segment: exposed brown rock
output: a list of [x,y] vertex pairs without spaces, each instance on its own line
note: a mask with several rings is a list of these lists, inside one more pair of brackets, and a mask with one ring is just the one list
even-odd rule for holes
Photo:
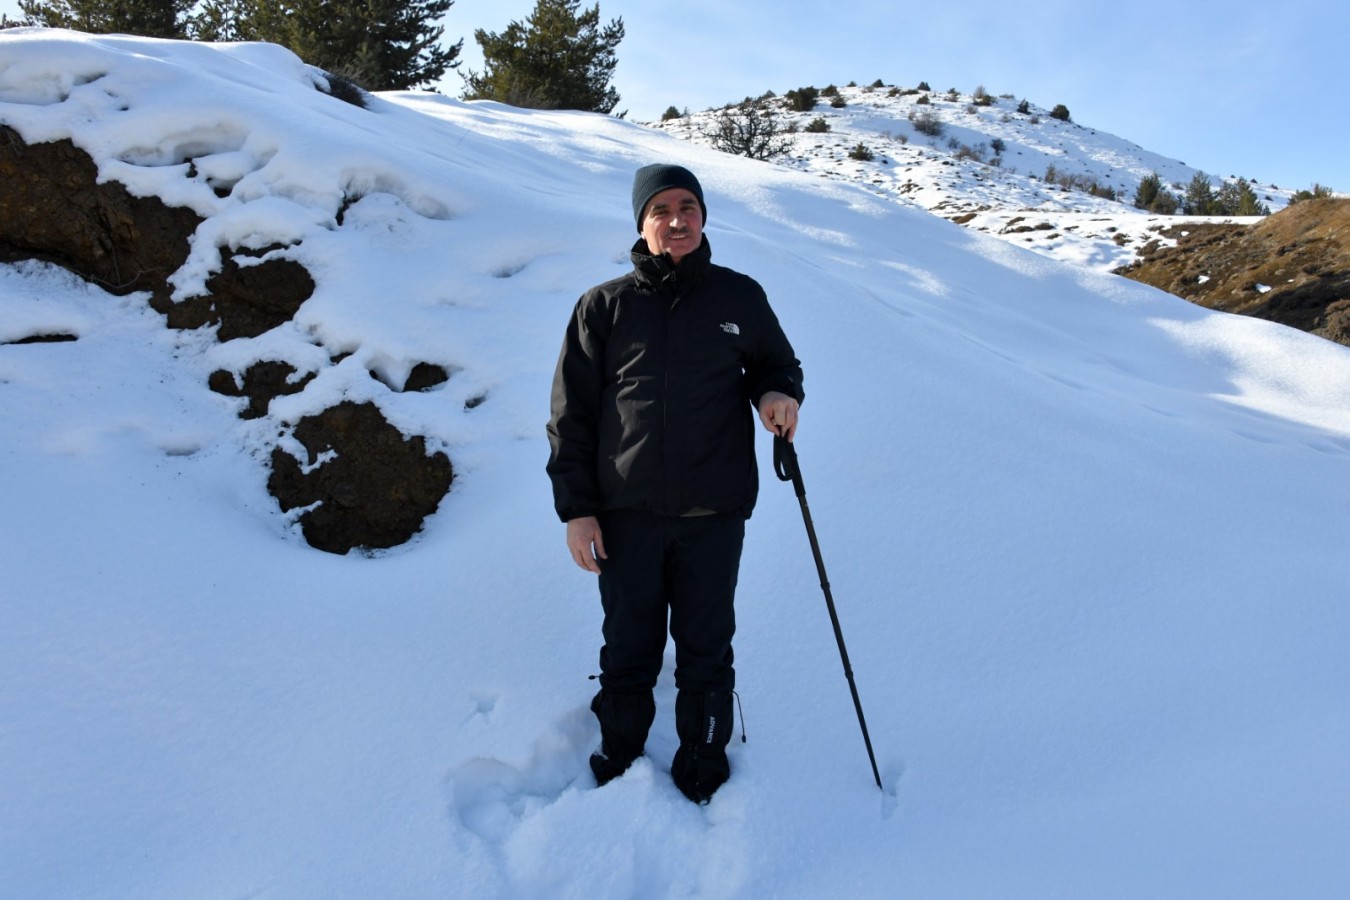
[[1141,251],[1141,260],[1117,273],[1162,289],[1206,307],[1273,320],[1350,346],[1350,199],[1309,199],[1295,204],[1253,225],[1180,223],[1171,227],[1174,232],[1184,231],[1173,248],[1152,242]]
[[189,209],[165,206],[158,198],[136,198],[116,182],[97,183],[97,170],[91,158],[68,140],[28,145],[14,129],[0,123],[0,247],[0,260],[36,258],[62,265],[117,295],[149,290],[158,302],[167,302],[170,290],[165,279],[185,262],[189,249],[187,240],[202,219]]
[[[285,510],[317,504],[299,517],[306,540],[314,547],[341,555],[354,548],[388,548],[404,543],[419,530],[425,517],[435,511],[453,479],[452,465],[444,453],[427,454],[424,437],[406,437],[391,425],[373,404],[346,401],[315,416],[301,419],[293,434],[308,452],[304,465],[282,449],[273,449],[268,489]],[[321,456],[331,453],[336,455],[316,467]]]
[[227,396],[248,398],[248,405],[239,413],[242,419],[254,419],[266,415],[271,401],[274,397],[298,393],[314,378],[314,372],[299,379],[291,380],[298,371],[288,363],[275,361],[262,361],[252,365],[244,372],[241,385],[234,374],[225,370],[217,370],[208,377],[208,385],[213,391]]
[[259,251],[243,251],[225,256],[221,270],[207,280],[207,294],[176,303],[156,304],[156,309],[166,315],[170,327],[190,329],[217,324],[217,339],[223,342],[239,337],[255,337],[293,318],[302,303],[312,295],[315,285],[307,270],[299,263],[289,259],[275,258],[242,265],[239,258],[260,256],[276,248],[270,247]]
[[412,368],[402,388],[403,392],[418,391],[425,391],[448,381],[450,376],[448,371],[442,366],[430,363],[420,362]]
[[5,342],[12,345],[21,345],[30,344],[49,343],[72,342],[78,339],[76,335],[67,333],[51,333],[49,334],[36,334]]
[[155,197],[134,197],[118,182],[97,183],[97,171],[91,157],[68,140],[28,145],[15,130],[0,124],[0,260],[35,258],[60,264],[118,296],[138,291],[150,291],[152,308],[165,315],[171,328],[191,329],[217,324],[219,340],[256,336],[292,318],[296,310],[312,293],[315,285],[304,267],[294,261],[275,258],[242,266],[236,257],[260,256],[271,249],[226,254],[222,270],[209,278],[206,295],[174,303],[167,278],[187,260],[190,237],[203,220],[188,208],[167,206]]

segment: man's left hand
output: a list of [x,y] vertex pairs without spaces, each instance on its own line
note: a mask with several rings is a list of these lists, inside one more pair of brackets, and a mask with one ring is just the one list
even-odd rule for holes
[[786,437],[789,442],[793,439],[798,422],[799,403],[796,399],[780,392],[770,391],[761,396],[758,410],[761,421],[766,429],[776,435]]

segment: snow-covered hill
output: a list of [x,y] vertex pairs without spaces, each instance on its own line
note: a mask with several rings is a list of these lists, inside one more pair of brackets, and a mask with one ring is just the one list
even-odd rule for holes
[[[1342,568],[1350,490],[1350,350],[1270,323],[1209,312],[1130,281],[1059,263],[897,203],[881,190],[730,156],[616,119],[391,93],[360,110],[315,90],[317,74],[277,47],[188,44],[53,32],[0,33],[0,119],[30,142],[69,137],[130,190],[193,206],[205,218],[175,285],[196,291],[225,247],[282,245],[318,284],[294,321],[253,339],[170,332],[141,296],[114,297],[47,263],[0,264],[0,896],[29,898],[388,897],[1343,897],[1348,893],[1350,613]],[[705,809],[688,804],[671,783],[673,681],[663,674],[648,758],[598,791],[584,763],[599,734],[587,709],[599,637],[595,584],[568,561],[544,472],[548,383],[565,321],[579,292],[626,269],[632,170],[655,159],[686,163],[704,180],[714,258],[760,279],[805,364],[807,397],[797,448],[885,788],[873,784],[794,496],[768,474],[748,535],[738,602],[737,661],[747,743],[732,743],[733,778]],[[384,554],[335,556],[310,549],[265,491],[264,455],[301,416],[342,399],[364,399],[453,458],[458,479],[414,542]],[[209,373],[281,359],[317,377],[254,421],[206,386]],[[397,374],[426,359],[453,373],[439,390],[397,393]],[[57,332],[75,341],[15,343]]]
[[[1010,95],[997,96],[982,89],[969,93],[873,83],[867,86],[828,86],[812,111],[794,112],[783,97],[761,97],[760,110],[773,110],[778,126],[787,134],[792,147],[772,162],[828,178],[855,183],[898,202],[919,207],[1052,258],[1107,272],[1133,261],[1137,249],[1153,239],[1170,246],[1189,221],[1250,221],[1254,219],[1153,215],[1132,206],[1141,179],[1157,172],[1166,189],[1180,196],[1200,169],[1158,154],[1109,133],[1053,117],[1049,110]],[[652,124],[676,136],[705,145],[722,110],[707,110]],[[1259,183],[1258,173],[1210,173],[1216,182],[1244,177],[1272,211],[1287,206],[1292,187]],[[1063,179],[1114,191],[1115,201],[1045,180],[1050,166]],[[872,153],[872,160],[857,160],[850,155],[860,144]],[[817,119],[829,128],[824,133],[806,130]]]

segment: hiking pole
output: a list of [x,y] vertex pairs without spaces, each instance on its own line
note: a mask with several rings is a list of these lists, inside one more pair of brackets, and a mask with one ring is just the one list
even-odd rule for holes
[[845,675],[847,679],[874,776],[878,788],[884,790],[869,735],[835,606],[830,589],[823,560],[810,513],[795,450],[791,442],[781,435],[774,435],[774,467],[779,480],[792,482],[800,504],[806,529],[818,572],[827,607],[840,653]]

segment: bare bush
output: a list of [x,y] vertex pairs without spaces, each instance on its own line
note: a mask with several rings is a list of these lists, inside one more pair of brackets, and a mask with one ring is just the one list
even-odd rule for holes
[[945,126],[937,115],[930,109],[917,112],[911,112],[909,119],[916,131],[931,137],[939,137],[945,132]]
[[763,110],[751,103],[743,103],[720,111],[704,134],[714,148],[724,152],[747,156],[754,159],[767,160],[786,152],[793,145],[788,130],[780,126],[776,115],[771,110]]

